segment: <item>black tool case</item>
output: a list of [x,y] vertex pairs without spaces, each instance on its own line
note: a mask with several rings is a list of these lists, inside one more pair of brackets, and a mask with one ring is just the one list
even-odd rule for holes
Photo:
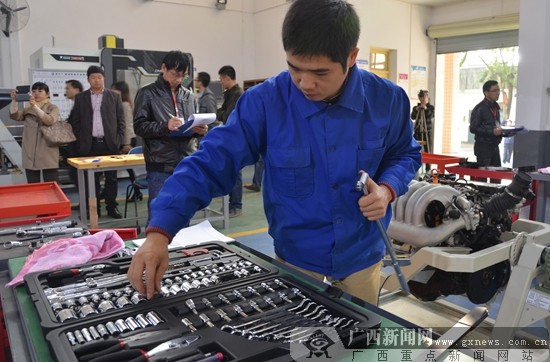
[[194,340],[191,344],[150,356],[151,360],[178,361],[191,361],[195,357],[223,354],[225,361],[290,361],[295,358],[296,344],[307,345],[320,335],[330,340],[327,330],[333,330],[345,348],[365,348],[381,324],[379,317],[334,296],[335,289],[295,272],[284,272],[278,267],[232,244],[212,242],[193,247],[171,250],[169,254],[169,267],[163,278],[159,295],[148,301],[134,291],[125,277],[131,261],[130,257],[115,258],[104,262],[79,266],[70,271],[64,270],[34,273],[25,277],[26,284],[37,310],[53,355],[59,361],[88,361],[94,352],[103,353],[107,345],[121,339],[128,342],[126,349],[149,351],[163,342],[184,336]]

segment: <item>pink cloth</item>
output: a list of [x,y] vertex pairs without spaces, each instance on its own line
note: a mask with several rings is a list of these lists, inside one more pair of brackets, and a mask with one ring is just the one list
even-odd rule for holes
[[61,268],[70,268],[80,264],[107,258],[120,250],[124,247],[124,243],[121,237],[113,230],[104,230],[94,234],[77,238],[59,239],[36,250],[32,254],[28,256],[23,267],[16,277],[5,286],[12,287],[22,284],[24,276],[29,273]]
[[542,168],[538,169],[538,172],[541,173],[546,174],[550,174],[550,167],[544,167],[546,168]]

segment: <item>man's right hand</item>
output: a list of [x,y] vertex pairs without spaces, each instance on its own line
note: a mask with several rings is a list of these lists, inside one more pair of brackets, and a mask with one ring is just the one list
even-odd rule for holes
[[161,234],[152,232],[148,234],[146,240],[133,257],[127,276],[133,288],[150,300],[156,292],[160,291],[160,285],[164,274],[168,267],[168,246],[169,242],[168,238]]
[[182,124],[183,126],[183,121],[181,118],[173,117],[169,119],[167,126],[170,131],[176,131]]

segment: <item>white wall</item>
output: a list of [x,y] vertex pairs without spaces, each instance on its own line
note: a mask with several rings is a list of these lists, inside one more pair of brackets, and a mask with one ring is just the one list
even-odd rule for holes
[[[230,0],[225,10],[216,10],[213,0],[103,0],[86,1],[64,0],[47,1],[41,0],[28,0],[31,10],[31,19],[26,27],[9,38],[0,35],[0,87],[10,87],[27,81],[30,55],[41,47],[52,47],[76,49],[97,49],[97,38],[104,34],[114,34],[124,39],[125,47],[135,49],[162,50],[180,49],[193,54],[197,71],[208,71],[215,79],[219,67],[225,64],[231,64],[236,67],[238,80],[264,78],[273,75],[287,67],[280,37],[282,21],[289,4],[286,0]],[[370,46],[394,49],[396,53],[394,68],[395,73],[410,74],[410,65],[426,66],[428,70],[428,86],[433,89],[435,74],[432,42],[425,34],[425,30],[430,24],[518,12],[519,0],[476,0],[463,2],[450,6],[431,8],[407,4],[397,0],[350,0],[360,15],[362,27],[359,58],[368,59]],[[415,98],[417,89],[411,89],[407,82],[400,83]]]
[[[31,11],[31,19],[25,28],[7,38],[0,36],[0,87],[10,87],[28,81],[29,55],[42,47],[50,47],[76,49],[97,49],[97,38],[104,34],[113,34],[124,39],[124,47],[134,49],[163,50],[180,49],[193,54],[196,70],[208,72],[215,77],[220,66],[228,63],[236,67],[238,80],[270,77],[287,67],[280,37],[282,21],[289,5],[286,0],[230,0],[225,10],[216,10],[213,0],[100,0],[88,1],[58,0],[51,2],[40,0],[28,0]],[[362,33],[360,41],[360,58],[367,60],[370,46],[384,47],[397,50],[396,72],[407,73],[412,58],[416,64],[429,65],[429,41],[424,34],[429,8],[408,5],[396,0],[353,0],[362,21]]]
[[[369,51],[371,47],[378,47],[396,50],[396,58],[397,64],[394,65],[394,73],[400,73],[409,74],[410,64],[426,66],[429,70],[431,41],[425,34],[431,12],[430,8],[410,5],[397,0],[349,0],[355,7],[361,19],[361,35],[359,41],[359,59],[369,59]],[[286,68],[285,55],[282,48],[281,35],[281,26],[288,6],[282,5],[257,12],[254,17],[256,38],[255,43],[256,78],[263,78],[277,73]],[[408,82],[403,82],[402,86],[409,92]],[[416,94],[416,89],[411,91]],[[277,0],[272,0],[273,4]]]
[[98,49],[98,37],[104,34],[114,34],[124,39],[124,47],[132,49],[165,50],[179,49],[193,54],[196,70],[209,72],[213,77],[217,77],[217,71],[222,65],[229,64],[235,66],[239,80],[254,77],[253,24],[252,8],[244,4],[250,0],[231,0],[225,10],[216,10],[213,0],[181,0],[174,3],[168,1],[122,0],[102,0],[86,1],[64,0],[47,1],[41,0],[28,0],[31,11],[31,18],[26,27],[8,39],[0,34],[0,71],[0,87],[12,87],[27,80],[30,55],[41,47],[52,47],[76,49]]

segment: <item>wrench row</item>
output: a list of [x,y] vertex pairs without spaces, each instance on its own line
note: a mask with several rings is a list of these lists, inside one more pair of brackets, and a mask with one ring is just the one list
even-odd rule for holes
[[[221,330],[253,340],[260,340],[284,343],[297,341],[304,338],[303,329],[311,327],[331,327],[341,330],[357,325],[360,321],[350,317],[333,315],[326,306],[315,301],[306,296],[297,287],[289,287],[279,280],[275,279],[269,283],[262,283],[262,288],[247,287],[247,291],[251,292],[252,296],[246,299],[238,289],[214,296],[204,297],[200,300],[188,299],[178,307],[178,317],[186,317],[181,320],[192,332],[196,332],[198,328],[203,326],[214,327],[218,325]],[[235,325],[236,320],[249,319],[251,314],[255,314],[254,319]],[[278,292],[271,288],[270,284],[279,287]],[[259,294],[258,289],[263,289],[268,294]],[[219,326],[223,321],[227,323]]]
[[338,316],[334,316],[325,306],[314,301],[309,298],[304,298],[300,303],[290,308],[282,308],[246,322],[238,325],[228,324],[222,325],[220,329],[231,334],[242,336],[250,340],[269,341],[283,343],[292,343],[301,341],[307,337],[305,333],[315,327],[331,327],[341,330],[351,327],[361,322],[353,318]]

